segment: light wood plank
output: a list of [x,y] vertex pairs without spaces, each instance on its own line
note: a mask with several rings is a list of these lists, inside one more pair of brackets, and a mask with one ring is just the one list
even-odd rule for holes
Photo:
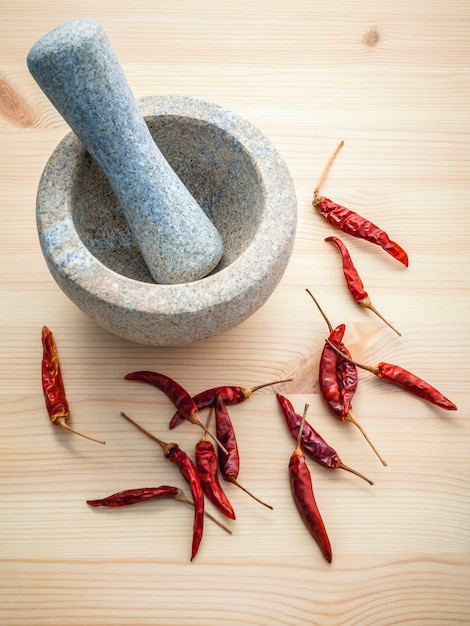
[[[282,281],[269,301],[241,326],[200,345],[172,348],[136,346],[107,333],[86,317],[60,291],[48,271],[39,247],[34,216],[37,183],[50,153],[69,129],[29,75],[24,59],[39,36],[77,14],[77,2],[5,0],[0,7],[0,329],[2,340],[0,403],[0,621],[11,626],[177,625],[200,624],[362,626],[467,624],[470,620],[470,486],[470,408],[469,195],[469,116],[470,4],[457,0],[406,0],[346,2],[239,0],[235,3],[208,0],[80,2],[80,13],[100,21],[111,38],[136,96],[175,93],[216,102],[247,118],[268,136],[288,163],[297,192],[299,215],[294,253]],[[157,390],[123,380],[124,373],[137,369],[159,370],[176,378],[192,392],[221,383],[251,385],[292,376],[293,382],[264,390],[231,410],[242,455],[241,482],[275,508],[271,512],[231,485],[226,487],[238,515],[230,535],[207,521],[199,556],[189,563],[192,511],[173,501],[150,502],[123,510],[92,510],[85,501],[127,488],[167,483],[186,484],[156,446],[118,416],[123,408],[161,437],[174,438],[191,454],[201,432],[186,424],[171,433],[166,427],[173,407]],[[346,322],[348,347],[359,361],[394,361],[428,380],[456,402],[460,410],[449,415],[363,372],[353,408],[389,465],[383,468],[357,429],[330,416],[319,394],[317,369],[327,327],[304,289],[313,290],[333,323]],[[347,472],[327,470],[309,461],[316,496],[333,544],[333,564],[328,566],[297,515],[288,486],[287,464],[294,445],[276,402],[276,390],[288,396],[298,411],[309,401],[311,422],[338,451],[343,461],[375,480],[373,488]],[[381,224],[411,255],[407,270],[365,242],[348,239],[348,246],[376,307],[404,333],[400,339],[372,314],[357,307],[346,292],[337,251],[323,239],[333,232],[311,206],[312,193],[325,162],[340,139],[346,140],[324,184],[324,194]],[[107,441],[105,447],[77,438],[49,424],[40,387],[41,325],[49,324],[56,336],[75,427]]]

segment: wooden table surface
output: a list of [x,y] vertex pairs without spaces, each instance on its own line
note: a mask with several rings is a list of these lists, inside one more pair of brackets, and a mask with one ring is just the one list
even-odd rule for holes
[[[268,0],[49,1],[3,0],[0,6],[0,317],[2,344],[0,399],[0,623],[11,626],[275,625],[313,624],[323,626],[449,625],[470,623],[470,367],[469,283],[470,239],[470,4],[465,0],[358,0]],[[265,305],[241,326],[207,342],[171,349],[134,345],[104,331],[78,310],[53,281],[42,256],[35,226],[35,197],[39,178],[49,156],[69,128],[30,76],[24,59],[36,39],[70,18],[87,16],[101,22],[113,43],[135,95],[181,94],[220,104],[251,121],[275,144],[291,171],[298,199],[298,229],[292,258],[280,285]],[[193,513],[174,501],[155,501],[124,509],[92,510],[84,501],[127,488],[185,483],[155,445],[119,417],[123,409],[163,438],[172,438],[192,454],[201,431],[187,424],[170,434],[167,425],[173,407],[158,390],[122,380],[125,372],[150,368],[174,377],[191,392],[226,383],[249,386],[292,375],[293,383],[262,391],[232,410],[242,461],[239,480],[274,507],[270,512],[231,484],[226,489],[238,515],[230,535],[208,521],[198,558],[189,562]],[[347,346],[360,362],[397,362],[434,385],[458,404],[458,412],[445,412],[362,371],[353,409],[389,465],[382,466],[357,429],[331,417],[319,393],[317,369],[327,327],[304,289],[312,289],[334,325],[345,322]],[[309,462],[316,497],[333,545],[333,563],[328,566],[299,518],[290,494],[287,466],[294,445],[277,404],[275,390],[287,395],[299,413],[308,401],[310,421],[337,450],[343,461],[372,478],[374,487],[343,471],[331,471]],[[400,338],[372,314],[353,303],[345,287],[338,252],[323,239],[334,231],[311,207],[312,193],[324,164],[341,138],[346,142],[325,182],[324,193],[379,224],[409,252],[410,264],[406,269],[374,245],[344,237],[374,304],[403,332]],[[47,417],[40,381],[41,327],[45,323],[55,332],[74,426],[108,442],[102,447],[53,427]]]

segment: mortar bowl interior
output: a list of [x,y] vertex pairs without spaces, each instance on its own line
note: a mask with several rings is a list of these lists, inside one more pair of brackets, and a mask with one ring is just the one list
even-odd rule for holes
[[61,289],[83,311],[108,331],[136,343],[155,345],[177,345],[206,340],[240,324],[265,303],[281,279],[291,254],[295,236],[297,206],[292,180],[285,164],[270,142],[250,123],[219,106],[198,100],[176,96],[150,97],[140,99],[139,104],[151,134],[166,159],[219,231],[224,241],[224,254],[217,267],[205,278],[189,283],[170,285],[155,284],[147,268],[107,179],[103,172],[71,132],[61,141],[49,159],[40,181],[37,200],[37,225],[42,250],[51,273]]

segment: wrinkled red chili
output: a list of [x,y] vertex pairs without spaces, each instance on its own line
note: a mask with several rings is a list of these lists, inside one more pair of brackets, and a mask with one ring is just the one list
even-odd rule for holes
[[[343,365],[348,361],[339,360],[337,355],[328,345],[323,348],[320,359],[319,370],[319,383],[322,394],[332,412],[346,422],[351,408],[352,399],[356,391],[358,383],[357,371]],[[347,354],[347,349],[342,340],[344,336],[346,327],[343,323],[332,330],[329,336],[329,340],[335,345],[340,345],[343,351]]]
[[[291,378],[280,380],[261,384],[253,387],[233,386],[220,386],[205,390],[194,396],[193,400],[199,411],[214,406],[217,395],[222,397],[226,405],[234,405],[245,401],[255,392],[266,387],[291,381]],[[172,429],[176,427],[184,421],[184,417],[181,412],[177,411],[170,421],[169,428]]]
[[[127,506],[139,503],[147,500],[159,498],[173,498],[178,501],[194,507],[194,503],[188,498],[182,489],[172,486],[164,486],[132,489],[121,491],[101,499],[87,500],[87,504],[93,507],[110,507],[115,508]],[[209,513],[204,511],[205,515],[231,535],[232,531]]]
[[[355,365],[345,357],[349,352],[343,343],[337,340],[335,336],[335,330],[333,330],[326,345],[331,346],[341,346],[341,350],[340,354],[334,353],[342,360],[335,363],[331,353],[323,349],[320,361],[320,373],[319,378],[321,391],[332,411],[345,422],[347,421],[353,423],[359,430],[383,465],[386,466],[386,462],[370,439],[368,435],[361,424],[357,419],[352,408],[352,398],[356,390],[358,382],[358,377],[357,372],[350,369],[346,365]],[[338,394],[342,403],[340,412],[336,412]],[[336,376],[337,386],[333,382]]]
[[261,504],[272,510],[273,507],[258,498],[242,485],[238,482],[238,478],[240,467],[240,459],[237,440],[230,416],[221,394],[217,394],[215,406],[216,430],[218,438],[222,441],[227,451],[227,455],[220,449],[218,450],[219,466],[221,474],[224,480],[232,483],[245,492],[255,500]]
[[[345,325],[341,324],[334,329],[317,301],[311,292],[307,288],[307,291],[315,303],[330,329],[330,335],[321,353],[319,368],[319,383],[321,392],[328,406],[334,415],[340,418],[344,422],[348,421],[354,424],[360,431],[383,465],[388,465],[374,445],[353,412],[352,405],[352,399],[356,391],[358,383],[358,375],[356,366],[341,355],[345,356],[350,353],[342,341],[345,331]],[[332,349],[333,344],[342,349],[340,353]]]
[[400,366],[384,362],[379,362],[378,364],[370,366],[364,365],[353,360],[345,355],[335,346],[333,346],[343,357],[355,365],[372,373],[378,377],[389,381],[406,391],[446,410],[457,410],[457,406],[434,387],[419,377]]
[[193,540],[191,560],[194,559],[197,553],[202,539],[204,523],[204,495],[201,484],[195,465],[187,454],[174,442],[167,443],[156,437],[124,413],[120,412],[122,416],[148,437],[157,443],[162,449],[164,456],[177,465],[181,473],[190,487],[194,506]]
[[207,497],[222,514],[231,519],[237,519],[232,506],[218,479],[218,474],[219,466],[217,454],[212,443],[205,434],[198,442],[195,447],[195,452],[196,466],[201,483],[202,489]]
[[409,262],[407,254],[402,247],[390,239],[386,232],[370,221],[355,212],[324,197],[319,194],[321,185],[333,161],[340,149],[344,144],[343,140],[330,158],[320,178],[320,180],[314,192],[313,205],[326,220],[331,224],[342,231],[352,236],[363,239],[380,246],[389,254],[407,267]]
[[104,444],[104,442],[83,434],[70,427],[67,423],[70,416],[61,370],[58,358],[56,343],[52,332],[47,326],[43,326],[41,336],[43,349],[42,364],[42,386],[48,414],[52,423],[62,427],[73,433],[90,440],[99,443]]
[[181,490],[176,487],[163,485],[158,487],[130,489],[115,493],[102,499],[87,500],[87,504],[93,507],[120,507],[132,505],[146,500],[160,498],[175,498],[180,494]]
[[[300,516],[307,528],[319,547],[325,559],[330,563],[332,562],[332,550],[330,541],[321,515],[313,492],[312,482],[310,472],[306,463],[305,457],[302,452],[300,441],[303,430],[303,420],[299,429],[296,447],[290,458],[289,465],[289,475],[292,495]],[[304,416],[305,417],[308,405],[305,405]]]
[[193,424],[195,424],[207,432],[216,441],[217,445],[221,445],[219,441],[210,433],[200,419],[198,408],[188,391],[173,379],[161,373],[150,371],[138,371],[127,374],[124,378],[127,380],[144,382],[152,385],[156,387],[166,395],[178,410],[179,415],[181,415],[183,421],[186,420]]
[[[322,350],[319,367],[319,383],[321,392],[330,410],[344,421],[348,421],[348,414],[351,409],[352,400],[358,385],[358,377],[357,368],[346,360],[342,358],[326,343]],[[308,288],[306,289],[327,324],[329,331],[329,339],[334,345],[338,345],[345,354],[349,353],[347,348],[343,342],[346,326],[341,324],[334,328],[319,303]]]
[[[343,469],[356,475],[373,485],[374,483],[362,474],[351,468],[343,463],[335,449],[327,443],[323,438],[305,419],[300,441],[302,450],[313,460],[330,469]],[[303,417],[296,413],[291,402],[285,397],[278,393],[277,398],[285,418],[289,430],[294,439],[298,439],[300,426]]]
[[355,301],[363,307],[369,309],[374,313],[395,332],[401,337],[401,334],[391,323],[386,320],[378,310],[374,307],[368,294],[365,290],[363,283],[356,268],[353,263],[352,259],[348,250],[344,243],[338,238],[334,236],[330,236],[325,239],[326,242],[334,242],[341,254],[342,258],[343,271],[348,289]]

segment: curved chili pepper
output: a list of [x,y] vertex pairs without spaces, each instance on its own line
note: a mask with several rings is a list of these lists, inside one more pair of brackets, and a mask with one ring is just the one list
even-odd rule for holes
[[314,192],[313,205],[326,220],[331,224],[342,231],[352,236],[363,239],[380,246],[390,255],[406,266],[408,266],[408,257],[406,252],[395,242],[390,239],[386,232],[371,222],[355,212],[324,197],[319,194],[320,187],[334,159],[341,148],[344,144],[343,140],[330,158],[320,178],[320,180]]
[[[231,405],[240,403],[246,400],[255,392],[263,388],[277,384],[279,384],[293,380],[292,378],[280,380],[261,384],[250,388],[241,386],[221,386],[208,389],[199,393],[192,398],[199,411],[214,406],[216,398],[218,394],[222,397],[226,405]],[[173,429],[183,422],[185,418],[178,410],[170,421],[169,428]]]
[[391,323],[387,321],[373,305],[367,292],[365,291],[363,283],[354,265],[349,252],[344,243],[338,238],[334,236],[330,236],[325,239],[326,242],[332,242],[336,244],[342,256],[343,271],[346,281],[348,289],[356,302],[365,308],[367,308],[374,313],[395,332],[401,337],[401,334]]
[[216,400],[215,408],[216,424],[216,430],[218,438],[223,442],[224,446],[227,450],[227,455],[222,450],[218,449],[219,466],[223,479],[228,482],[232,483],[244,491],[255,500],[261,504],[272,510],[273,507],[267,504],[254,495],[237,481],[240,467],[240,460],[237,441],[234,429],[229,414],[222,396],[218,394]]
[[[341,324],[334,329],[317,301],[311,292],[307,288],[307,291],[315,303],[330,329],[330,335],[321,353],[319,368],[319,382],[321,393],[332,413],[344,422],[348,421],[354,424],[360,431],[383,465],[387,466],[386,462],[380,454],[357,419],[352,409],[352,399],[356,391],[358,383],[358,374],[355,365],[344,357],[350,353],[342,341],[345,330],[345,325]],[[341,350],[333,350],[330,346],[338,346]]]
[[207,432],[216,442],[220,446],[220,442],[209,432],[202,422],[199,415],[198,408],[191,396],[181,385],[171,378],[161,373],[149,371],[138,371],[127,374],[124,378],[127,380],[144,382],[153,385],[163,392],[168,397],[178,410],[179,414],[190,423],[195,424]]
[[73,429],[66,423],[70,417],[68,403],[66,398],[65,389],[57,353],[56,343],[52,332],[47,326],[43,326],[41,336],[43,348],[42,365],[42,385],[47,409],[51,422],[55,425],[61,426],[71,432],[85,438],[98,443],[104,444],[104,442],[83,434]]
[[[305,457],[302,453],[300,442],[303,430],[303,422],[302,420],[298,435],[296,447],[290,458],[289,467],[289,473],[292,495],[298,511],[308,530],[316,542],[326,560],[331,564],[332,558],[332,549],[328,535],[314,496],[310,472],[306,463]],[[309,405],[305,404],[304,419]]]
[[419,377],[400,366],[383,362],[370,366],[364,365],[352,360],[340,351],[336,346],[331,346],[341,355],[355,365],[372,373],[378,377],[389,381],[393,383],[406,391],[446,410],[457,410],[457,406],[434,387]]
[[[338,454],[308,422],[305,420],[301,437],[301,447],[313,460],[330,469],[343,469],[356,475],[373,485],[374,483],[362,474],[344,464],[341,460]],[[302,416],[296,413],[290,401],[285,397],[278,393],[277,398],[285,417],[288,428],[294,439],[298,438]]]
[[164,456],[177,465],[181,473],[190,487],[194,506],[193,539],[191,561],[195,558],[202,539],[204,522],[204,496],[200,480],[196,468],[188,455],[174,442],[167,443],[153,435],[124,413],[121,411],[121,416],[131,423],[148,437],[160,445],[162,449]]
[[227,496],[220,485],[218,477],[218,462],[217,455],[211,442],[205,434],[201,440],[196,445],[195,450],[196,466],[204,493],[207,497],[222,514],[231,519],[236,519],[233,508]]

